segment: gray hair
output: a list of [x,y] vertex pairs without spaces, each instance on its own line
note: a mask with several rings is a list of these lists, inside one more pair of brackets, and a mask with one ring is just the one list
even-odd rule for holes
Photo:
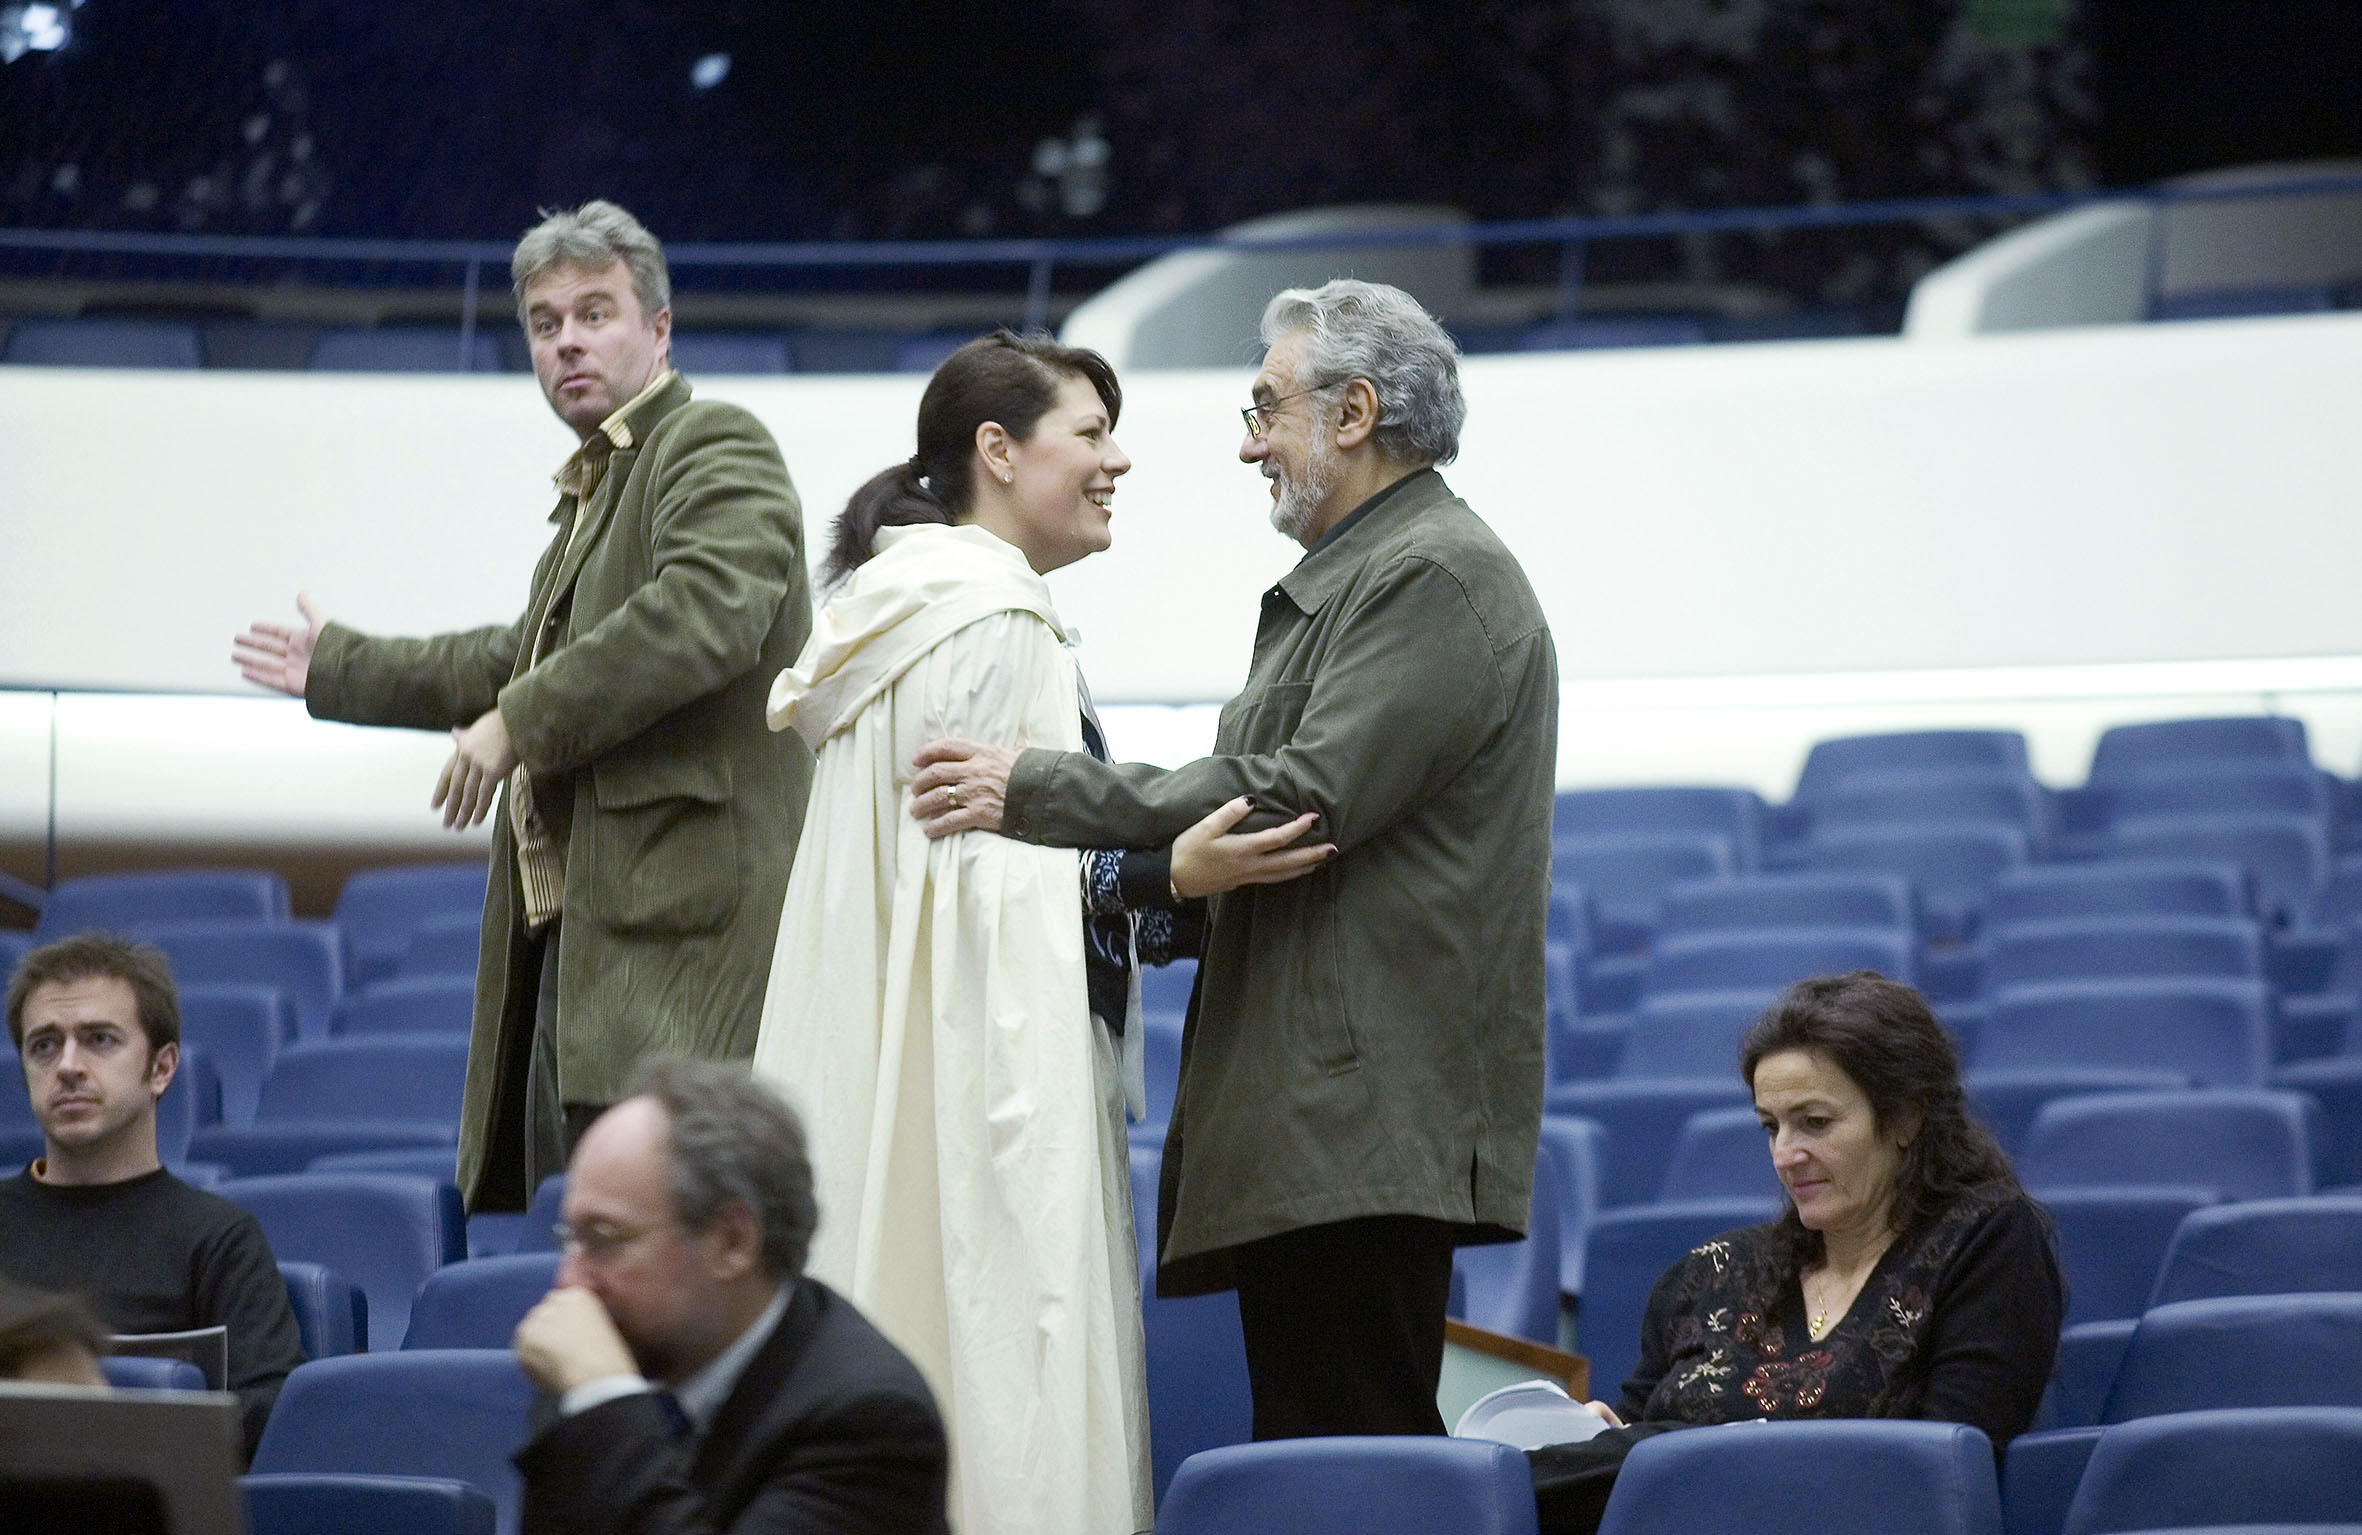
[[1274,296],[1263,313],[1259,332],[1266,348],[1301,330],[1308,338],[1304,386],[1362,378],[1370,383],[1380,404],[1375,443],[1389,458],[1421,465],[1447,464],[1455,458],[1466,409],[1457,371],[1458,350],[1448,333],[1411,295],[1395,287],[1352,279],[1335,279],[1317,289],[1288,289]]
[[792,1109],[752,1077],[745,1063],[726,1063],[676,1056],[651,1059],[635,1074],[626,1096],[650,1096],[666,1110],[669,1120],[672,1199],[675,1217],[690,1231],[706,1229],[731,1203],[747,1207],[759,1222],[763,1268],[774,1280],[789,1281],[801,1275],[818,1215],[804,1129]]
[[669,274],[661,244],[632,214],[610,201],[594,200],[570,210],[541,209],[541,220],[519,240],[511,262],[513,292],[522,318],[528,284],[554,268],[600,269],[620,259],[629,272],[644,323],[670,304]]

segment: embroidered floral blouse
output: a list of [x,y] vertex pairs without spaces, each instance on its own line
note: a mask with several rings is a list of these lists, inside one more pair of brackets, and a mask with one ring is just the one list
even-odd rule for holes
[[1656,1283],[1644,1317],[1641,1360],[1624,1386],[1618,1411],[1629,1422],[1699,1425],[1757,1418],[1890,1417],[1953,1421],[1979,1427],[1999,1448],[2030,1424],[2052,1369],[2065,1298],[2046,1223],[2030,1200],[2015,1194],[1996,1200],[1967,1200],[1883,1254],[1852,1305],[1825,1339],[1810,1338],[1798,1274],[1778,1270],[1771,1225],[1733,1230],[1691,1251]]

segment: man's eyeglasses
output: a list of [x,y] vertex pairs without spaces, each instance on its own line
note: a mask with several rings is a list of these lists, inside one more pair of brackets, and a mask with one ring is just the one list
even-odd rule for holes
[[1261,438],[1266,435],[1269,427],[1276,418],[1278,407],[1298,398],[1349,382],[1346,378],[1315,385],[1292,394],[1242,408],[1241,415],[1247,431],[1251,437]]
[[593,1261],[602,1262],[610,1259],[630,1245],[660,1229],[661,1225],[633,1230],[595,1221],[577,1229],[561,1221],[552,1226],[551,1235],[561,1253],[578,1250]]

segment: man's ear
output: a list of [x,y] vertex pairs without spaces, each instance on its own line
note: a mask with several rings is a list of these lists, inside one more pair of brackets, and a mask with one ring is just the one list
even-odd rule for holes
[[176,1073],[179,1059],[179,1046],[176,1042],[163,1045],[153,1053],[148,1071],[148,1086],[152,1098],[160,1099]]
[[708,1244],[708,1272],[713,1279],[725,1281],[736,1280],[761,1267],[762,1244],[760,1223],[753,1210],[745,1204],[733,1202],[723,1206],[704,1234]]
[[1337,448],[1349,451],[1360,446],[1371,438],[1379,421],[1381,404],[1369,380],[1354,376],[1344,385],[1336,436]]

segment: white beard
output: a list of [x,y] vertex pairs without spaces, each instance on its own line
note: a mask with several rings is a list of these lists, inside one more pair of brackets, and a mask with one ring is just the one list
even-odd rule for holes
[[1269,517],[1273,526],[1282,535],[1301,544],[1316,525],[1341,476],[1341,462],[1333,444],[1324,439],[1315,443],[1300,481],[1278,472],[1272,475],[1280,490]]

